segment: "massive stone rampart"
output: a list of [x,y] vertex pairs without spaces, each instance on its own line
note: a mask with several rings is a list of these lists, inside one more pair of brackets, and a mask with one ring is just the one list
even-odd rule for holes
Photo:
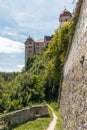
[[63,122],[63,130],[87,130],[87,0],[83,0],[81,8],[78,22],[77,22],[75,34],[74,34],[71,47],[69,53],[67,60],[64,66],[63,75],[62,91],[61,96],[60,105],[60,109],[62,114]]

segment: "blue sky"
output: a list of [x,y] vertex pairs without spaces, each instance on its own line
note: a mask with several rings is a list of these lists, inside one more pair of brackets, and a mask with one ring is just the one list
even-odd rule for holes
[[63,10],[65,6],[69,11],[73,12],[73,11],[75,4],[72,4],[73,0],[0,0],[0,71],[10,72],[15,71],[20,71],[21,69],[24,65],[24,43],[26,39],[29,35],[34,39],[36,40],[45,36],[43,35],[49,35],[53,34],[55,29],[58,27],[59,23],[59,15]]

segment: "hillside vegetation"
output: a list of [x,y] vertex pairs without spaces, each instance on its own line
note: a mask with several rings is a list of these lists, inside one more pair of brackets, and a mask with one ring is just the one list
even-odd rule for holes
[[24,107],[33,105],[31,104],[37,102],[39,103],[45,100],[49,102],[50,102],[53,100],[57,100],[58,94],[59,84],[62,70],[65,60],[67,49],[72,33],[71,33],[73,29],[72,26],[73,24],[71,20],[69,23],[56,30],[52,39],[47,48],[44,48],[39,55],[34,55],[30,58],[29,58],[25,67],[25,71],[21,72],[22,73],[12,74],[11,76],[11,73],[7,74],[0,73],[0,113],[4,113],[12,111],[23,108]]

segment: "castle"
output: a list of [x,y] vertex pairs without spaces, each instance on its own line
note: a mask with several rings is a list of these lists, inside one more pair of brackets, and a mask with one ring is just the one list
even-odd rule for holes
[[[39,54],[42,49],[47,46],[48,46],[48,45],[51,40],[53,36],[54,35],[50,36],[44,36],[44,38],[42,39],[40,39],[36,41],[33,40],[30,36],[26,39],[25,44],[25,65],[27,63],[27,59],[33,55],[35,54]],[[67,22],[72,18],[72,14],[65,8],[61,14],[60,14],[59,18],[60,26],[61,26]]]
[[44,36],[44,39],[38,39],[40,40],[34,41],[30,36],[26,39],[25,46],[25,65],[27,63],[27,59],[33,55],[35,54],[39,54],[42,49],[47,46],[48,46],[48,45],[50,41],[53,36]]

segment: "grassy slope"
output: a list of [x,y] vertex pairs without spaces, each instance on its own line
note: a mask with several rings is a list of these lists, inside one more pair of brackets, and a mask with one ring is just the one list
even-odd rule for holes
[[50,110],[49,111],[50,116],[49,117],[39,118],[33,121],[30,121],[24,124],[12,129],[13,130],[46,130],[46,129],[49,125],[52,119],[52,114]]
[[[50,116],[49,117],[39,118],[33,121],[30,121],[15,128],[10,129],[13,130],[46,130],[47,129],[49,125],[52,120],[52,113],[49,109],[49,112]],[[62,124],[61,115],[58,109],[57,103],[55,102],[53,102],[50,104],[58,118],[57,120],[57,124],[56,125],[55,130],[64,130],[62,128]]]

